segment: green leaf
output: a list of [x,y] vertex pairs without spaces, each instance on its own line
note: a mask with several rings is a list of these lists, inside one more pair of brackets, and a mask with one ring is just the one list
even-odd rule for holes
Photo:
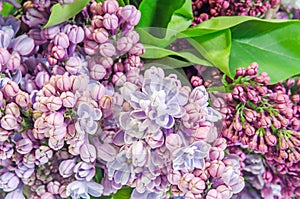
[[221,17],[217,17],[206,21],[188,29],[182,32],[177,38],[192,37],[194,37],[204,35],[231,28],[238,25],[248,21],[263,21],[269,23],[280,24],[285,22],[287,21],[281,20],[265,20],[254,17],[246,16],[223,16]]
[[139,23],[136,27],[141,35],[141,42],[143,43],[155,45],[162,47],[165,47],[169,44],[175,39],[174,36],[184,30],[190,26],[193,20],[193,16],[192,9],[191,0],[175,0],[177,1],[169,0],[143,0],[140,4],[139,9],[142,14],[141,19]]
[[121,5],[122,7],[126,5],[125,4],[124,0],[117,0],[117,1],[120,7]]
[[185,61],[180,60],[175,58],[169,57],[163,57],[165,58],[157,59],[145,59],[144,62],[144,66],[146,69],[149,65],[149,69],[152,66],[156,66],[162,68],[170,69],[171,68],[175,69],[176,68],[180,68],[190,66],[192,65],[192,63]]
[[90,0],[75,0],[74,2],[70,4],[62,5],[58,3],[56,4],[52,7],[52,11],[48,21],[43,27],[44,28],[45,28],[59,24],[66,21],[81,12],[84,7],[88,4]]
[[249,21],[232,28],[232,43],[229,66],[232,77],[235,73],[235,69],[242,66],[246,67],[253,62],[257,62],[260,67],[260,71],[264,71],[268,73],[271,79],[272,84],[286,79],[300,73],[300,49],[299,51],[300,43],[300,21],[287,21],[279,23],[270,23],[267,21]]
[[231,45],[231,34],[229,28],[224,30],[213,33],[197,37],[195,37],[188,39],[191,44],[198,50],[201,55],[215,66],[219,68],[222,72],[228,75],[230,75],[229,70],[229,61]]
[[13,11],[14,7],[12,4],[5,2],[3,2],[2,9],[2,11],[0,13],[2,16],[8,16]]
[[127,186],[123,186],[119,191],[118,189],[118,192],[112,195],[111,198],[112,199],[129,199],[133,190],[132,188]]
[[154,46],[150,45],[144,44],[145,50],[145,54],[141,55],[142,58],[155,59],[162,58],[170,56],[176,56],[181,58],[192,64],[200,64],[202,65],[211,66],[212,64],[206,60],[201,58],[199,54],[193,54],[193,52],[191,51],[181,51],[177,52],[167,49]]

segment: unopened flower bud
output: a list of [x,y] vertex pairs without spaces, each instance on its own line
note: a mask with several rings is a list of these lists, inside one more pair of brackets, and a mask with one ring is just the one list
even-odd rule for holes
[[222,160],[224,158],[225,154],[223,149],[218,147],[213,147],[210,149],[209,156],[211,160]]
[[117,152],[115,148],[110,144],[106,143],[99,145],[96,146],[97,152],[97,158],[99,158],[105,161],[110,162],[108,161],[113,161],[117,154]]
[[117,49],[122,52],[124,53],[129,51],[132,48],[133,44],[132,40],[128,37],[121,37],[117,42]]
[[118,27],[118,17],[114,14],[110,14],[106,13],[103,17],[103,25],[106,29],[111,30],[116,30]]
[[116,51],[116,50],[113,44],[109,43],[103,43],[105,44],[101,44],[99,48],[99,51],[102,56],[107,57],[111,57],[115,55]]
[[231,198],[233,194],[231,190],[232,189],[225,185],[221,185],[217,187],[216,190],[220,193],[222,197],[220,198],[225,199],[229,199]]
[[114,84],[119,87],[123,86],[126,81],[126,77],[124,73],[122,72],[117,72],[113,75],[112,80],[113,84]]
[[15,39],[13,47],[14,51],[20,53],[18,54],[23,55],[25,56],[30,54],[33,50],[35,46],[34,41],[33,39],[28,37],[27,35],[23,34]]
[[47,191],[53,194],[57,194],[59,193],[60,183],[57,181],[52,181],[48,183],[47,186]]
[[98,43],[94,41],[88,40],[89,41],[85,41],[84,44],[84,49],[85,53],[89,55],[93,55],[97,53],[98,51]]
[[[6,64],[7,68],[12,71],[15,71],[19,69],[21,64],[21,59],[20,55],[16,52],[14,52],[10,57],[8,56],[9,58]],[[1,55],[1,50],[0,53]]]
[[66,52],[64,48],[60,46],[53,46],[52,51],[51,49],[51,53],[55,59],[60,60],[64,59],[64,58],[66,54]]
[[104,109],[110,109],[112,106],[112,102],[113,104],[112,99],[113,98],[107,95],[103,95],[105,96],[101,97],[99,104],[100,107]]
[[198,177],[194,177],[189,183],[189,187],[192,193],[195,194],[201,194],[205,188],[206,186],[205,182],[200,178]]
[[14,116],[10,115],[4,115],[1,119],[1,127],[6,130],[13,130],[18,128],[17,120]]
[[56,35],[53,41],[54,45],[58,46],[62,46],[61,47],[66,49],[67,48],[68,48],[70,44],[68,36],[65,33],[61,32],[60,33]]
[[249,77],[250,76],[256,75],[258,71],[259,66],[258,65],[256,62],[251,63],[248,67],[247,66],[246,73]]
[[221,193],[220,193],[215,189],[210,189],[207,194],[205,199],[222,199],[222,197]]
[[78,162],[80,163],[77,163],[73,169],[73,170],[75,174],[75,178],[78,180],[82,180],[91,181],[94,176],[95,176],[96,170],[94,165],[90,163],[82,162]]
[[93,79],[98,80],[100,80],[104,78],[107,74],[106,69],[104,68],[105,67],[99,64],[94,64],[96,65],[92,65],[90,68],[90,75]]
[[66,178],[70,177],[73,173],[73,168],[75,167],[76,163],[76,159],[67,159],[69,160],[65,160],[60,163],[59,168],[59,172],[62,177]]
[[107,33],[106,29],[102,28],[97,28],[99,29],[95,29],[92,36],[93,40],[97,41],[96,42],[101,44],[107,41],[109,36],[108,31]]
[[18,84],[12,81],[8,81],[3,87],[1,91],[2,91],[5,96],[10,97],[14,97],[18,94],[19,90],[19,86],[17,85]]
[[50,80],[50,78],[49,74],[45,71],[40,71],[42,72],[38,72],[38,74],[36,76],[35,81],[36,85],[40,88],[42,88],[45,84],[46,83]]
[[119,5],[117,1],[115,0],[106,0],[108,1],[104,1],[103,4],[102,9],[104,13],[110,13],[108,14],[116,13],[118,11],[119,7]]
[[169,182],[173,185],[177,185],[179,181],[182,177],[182,175],[180,171],[176,170],[171,170],[168,174],[168,175],[167,177]]
[[211,176],[216,178],[221,176],[223,173],[225,169],[225,164],[221,161],[217,160],[213,160],[215,161],[212,161],[210,166],[209,168],[209,172]]
[[165,143],[167,148],[171,151],[173,151],[181,147],[182,147],[182,138],[177,134],[172,133],[172,134],[166,136],[166,141]]
[[51,96],[47,99],[47,103],[46,105],[49,110],[59,110],[62,106],[62,101],[59,97]]
[[84,39],[84,32],[83,28],[76,25],[72,25],[72,26],[69,31],[68,34],[69,39],[73,44],[77,44],[83,41]]

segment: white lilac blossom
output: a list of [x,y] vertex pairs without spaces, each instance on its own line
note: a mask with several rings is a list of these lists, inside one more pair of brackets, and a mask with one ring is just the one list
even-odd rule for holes
[[77,111],[78,118],[76,123],[75,124],[76,131],[82,134],[86,133],[91,134],[95,134],[98,128],[97,121],[102,117],[102,113],[100,109],[95,108],[88,104],[84,102],[80,104]]
[[90,195],[95,197],[99,197],[101,196],[103,191],[103,187],[102,185],[95,182],[81,181],[74,181],[68,185],[66,189],[66,192],[67,196],[71,196],[72,198],[73,199],[79,199],[81,198],[86,199],[90,199]]
[[[130,93],[130,98],[128,101],[134,110],[130,113],[132,117],[141,120],[143,120],[141,128],[147,128],[149,131],[154,132],[158,131],[159,128],[169,129],[173,127],[175,122],[175,118],[181,117],[184,113],[182,106],[186,104],[187,100],[187,96],[183,94],[180,90],[180,83],[175,76],[171,76],[165,77],[162,69],[153,67],[145,72],[144,79],[141,91],[137,90]],[[121,94],[124,94],[125,89],[121,90]],[[135,88],[134,85],[130,87]]]
[[207,143],[203,141],[198,141],[196,142],[195,142],[189,146],[183,147],[178,149],[173,152],[172,156],[174,157],[173,164],[173,169],[175,170],[192,169],[196,168],[203,169],[205,165],[205,158],[208,156],[209,152],[211,146]]

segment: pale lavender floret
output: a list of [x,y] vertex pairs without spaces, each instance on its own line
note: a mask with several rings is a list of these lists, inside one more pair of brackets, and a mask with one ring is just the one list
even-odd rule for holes
[[17,52],[21,55],[29,55],[33,50],[35,46],[34,41],[34,40],[26,35],[22,35],[18,37],[17,37],[14,42],[13,48],[15,52]]
[[94,176],[95,176],[96,170],[94,165],[90,163],[82,162],[78,162],[80,163],[77,163],[73,170],[75,174],[75,178],[78,180],[82,180],[91,181]]
[[127,139],[134,139],[132,138],[140,139],[144,137],[145,131],[145,126],[143,126],[141,121],[132,117],[130,117],[130,113],[126,112],[122,112],[121,114],[120,112],[119,123],[121,127],[125,132],[124,138]]
[[28,25],[28,26],[32,27],[41,25],[46,23],[47,21],[47,17],[45,12],[42,12],[35,8],[28,8],[25,15],[22,16],[22,21]]
[[221,178],[225,184],[231,187],[234,194],[238,193],[244,189],[245,183],[243,177],[240,176],[240,170],[235,168],[231,166],[227,166],[224,171],[222,175],[221,174]]
[[80,104],[77,111],[78,118],[76,124],[75,122],[75,127],[78,133],[84,134],[85,133],[91,134],[95,134],[98,128],[97,121],[98,119],[99,121],[102,116],[102,113],[100,109],[93,108],[92,106],[84,102]]
[[22,188],[19,188],[15,189],[15,190],[11,192],[6,195],[5,199],[26,199],[22,192]]
[[28,178],[33,174],[35,169],[34,166],[35,165],[26,165],[23,163],[19,163],[17,167],[16,169],[15,167],[15,172],[18,177],[21,178]]
[[209,152],[211,146],[207,143],[203,141],[197,141],[192,144],[192,145],[175,150],[172,155],[175,159],[173,161],[173,170],[192,169],[197,168],[201,169],[205,167],[205,162],[204,158],[208,156]]
[[108,175],[109,179],[113,179],[117,184],[120,183],[123,185],[126,185],[129,181],[133,179],[135,174],[134,168],[132,164],[130,159],[126,157],[126,151],[124,150],[118,153],[115,160],[112,161],[107,163],[106,165],[108,169]]
[[[181,117],[184,113],[182,106],[187,102],[187,96],[183,97],[181,94],[177,85],[177,79],[168,77],[164,78],[164,74],[162,70],[153,67],[145,72],[145,77],[142,88],[142,91],[137,91],[133,92],[130,96],[129,102],[131,106],[136,110],[131,111],[131,116],[135,118],[143,121],[142,125],[147,128],[152,132],[156,132],[160,127],[164,128],[169,129],[173,126],[175,122],[175,118]],[[121,94],[123,94],[123,90],[121,90]]]
[[152,192],[146,191],[142,193],[140,193],[134,189],[131,195],[130,199],[150,199],[159,198],[161,199],[166,198],[165,193],[161,192]]
[[9,192],[15,190],[18,186],[20,182],[20,180],[14,173],[10,172],[7,172],[3,173],[0,177],[0,188],[4,190],[2,191]]
[[103,191],[103,187],[102,185],[92,181],[91,182],[85,181],[74,181],[68,185],[66,191],[67,196],[71,196],[72,198],[73,199],[80,199],[78,198],[89,199],[90,197],[90,195],[95,197],[99,197],[101,196]]
[[72,159],[68,159],[61,162],[59,166],[59,171],[60,175],[64,178],[70,177],[73,173],[73,170],[75,166],[76,162],[76,158]]
[[146,165],[149,160],[150,154],[150,153],[149,149],[144,141],[140,140],[132,143],[132,144],[127,151],[127,152],[126,156],[131,160],[133,165],[137,167],[142,167]]
[[13,30],[12,28],[8,28],[5,30],[0,30],[0,48],[4,48],[6,49],[9,45],[11,41],[11,40],[13,37],[13,35],[9,34],[12,32],[13,34]]

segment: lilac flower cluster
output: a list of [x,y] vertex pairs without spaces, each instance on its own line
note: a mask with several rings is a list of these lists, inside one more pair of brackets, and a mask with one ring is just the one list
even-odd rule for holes
[[259,0],[255,1],[249,0],[244,1],[238,0],[228,0],[230,1],[224,0],[220,1],[212,0],[193,0],[192,3],[193,8],[194,20],[192,25],[195,25],[214,17],[221,16],[246,16],[263,17],[269,9],[279,4],[281,2],[278,0],[262,0],[264,1]]

